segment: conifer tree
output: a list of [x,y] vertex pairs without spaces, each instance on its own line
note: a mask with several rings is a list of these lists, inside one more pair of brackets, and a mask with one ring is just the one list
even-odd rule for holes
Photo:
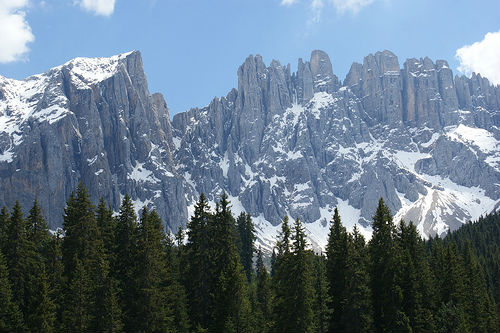
[[102,242],[103,250],[102,260],[100,263],[98,272],[101,282],[99,286],[98,293],[99,296],[96,302],[96,330],[106,332],[117,332],[121,330],[123,326],[121,318],[122,312],[119,302],[118,287],[118,282],[112,273],[112,265],[115,261],[114,257],[116,248],[115,235],[117,222],[113,215],[112,208],[107,206],[103,198],[101,196],[96,212],[96,220]]
[[186,291],[188,302],[188,309],[189,317],[193,326],[199,328],[207,328],[209,323],[209,313],[208,313],[210,298],[210,291],[213,287],[212,280],[209,275],[210,264],[211,258],[208,257],[209,251],[209,232],[210,222],[213,218],[209,211],[209,207],[205,196],[202,192],[195,206],[194,214],[188,223],[187,230],[188,240],[186,246],[186,252],[185,256],[186,266],[183,272]]
[[373,332],[373,314],[369,275],[368,272],[368,254],[364,238],[360,233],[355,224],[352,234],[349,238],[349,253],[347,293],[347,300],[345,308],[344,321],[345,332]]
[[[69,306],[73,306],[82,314],[75,318],[66,318],[72,314],[67,309],[63,314],[63,320],[67,330],[97,330],[99,325],[100,309],[95,306],[101,295],[103,280],[103,271],[106,259],[103,244],[96,220],[95,209],[84,185],[80,183],[76,190],[76,195],[71,195],[66,206],[63,226],[65,233],[62,245],[62,256],[64,268],[64,276],[67,282],[67,288],[64,294],[65,301]],[[81,288],[76,296],[75,288]]]
[[27,233],[28,239],[34,243],[37,252],[43,256],[44,262],[47,256],[46,249],[50,240],[50,233],[45,219],[42,214],[41,209],[39,205],[37,200],[35,200],[33,205],[29,212],[27,219],[27,226],[28,228]]
[[291,305],[291,309],[290,313],[292,317],[294,325],[293,332],[310,332],[313,327],[313,314],[312,309],[314,298],[313,280],[311,275],[312,269],[312,265],[311,261],[312,253],[307,250],[307,244],[304,227],[297,217],[294,225],[292,266],[291,275],[293,278],[289,287],[291,288],[294,302]]
[[138,308],[137,271],[137,265],[141,263],[138,260],[138,230],[137,219],[130,196],[126,194],[122,201],[116,227],[115,240],[116,244],[114,254],[112,258],[113,277],[116,279],[119,291],[118,296],[119,303],[122,308],[123,331],[137,331],[140,325],[138,317]]
[[260,321],[257,325],[256,329],[260,332],[267,333],[265,332],[270,332],[273,326],[272,319],[272,307],[273,297],[272,293],[270,276],[269,275],[264,264],[262,250],[259,248],[257,256],[256,269],[256,291],[257,311],[260,316]]
[[401,221],[397,236],[398,247],[397,282],[402,291],[402,299],[400,307],[408,318],[410,325],[414,331],[422,332],[434,330],[433,322],[434,294],[432,287],[431,275],[423,244],[415,225],[411,221],[408,225],[403,221]]
[[464,307],[465,297],[464,270],[462,261],[459,256],[458,251],[455,244],[449,244],[441,248],[436,248],[435,259],[435,272],[440,292],[440,303],[438,307],[435,323],[436,331],[441,332],[468,332],[469,329]]
[[105,254],[107,258],[110,262],[114,261],[113,257],[115,249],[115,234],[117,223],[116,219],[113,216],[113,212],[111,208],[107,206],[103,198],[101,196],[96,212],[96,220],[98,228],[100,232]]
[[23,316],[23,323],[25,323],[28,315],[28,300],[30,289],[31,268],[34,263],[34,244],[28,240],[26,223],[23,217],[22,210],[18,201],[13,208],[6,233],[5,256],[9,273],[9,277],[12,288],[12,300],[19,308]]
[[138,280],[139,294],[138,304],[139,302],[138,316],[141,320],[139,331],[152,332],[163,331],[168,328],[168,322],[165,305],[165,291],[161,288],[165,280],[166,266],[165,268],[166,259],[163,244],[164,235],[160,219],[155,211],[149,212],[144,206],[140,220],[138,250],[138,260],[141,264],[142,269],[139,272]]
[[394,237],[395,231],[395,227],[389,209],[385,204],[381,197],[373,219],[373,233],[369,244],[370,260],[370,269],[372,296],[374,312],[374,327],[377,332],[387,332],[397,330],[406,330],[408,325],[408,319],[397,309],[401,298],[401,292],[396,284],[396,253]]
[[294,303],[294,295],[291,288],[294,277],[292,272],[293,266],[292,255],[290,247],[291,229],[290,229],[288,216],[285,216],[281,224],[281,230],[277,237],[276,248],[277,250],[275,262],[273,266],[274,274],[272,280],[275,298],[274,299],[274,307],[273,311],[274,317],[274,331],[279,332],[285,332],[293,330],[295,326],[295,319],[292,314],[291,309]]
[[61,231],[59,228],[56,233],[51,236],[47,250],[47,261],[46,268],[50,293],[55,305],[55,330],[58,331],[62,330],[61,323],[62,325],[62,312],[64,297],[64,288],[63,275],[64,269],[62,261],[62,236]]
[[[165,289],[166,301],[166,316],[169,321],[169,326],[171,331],[180,333],[189,332],[190,326],[187,308],[187,302],[185,289],[181,282],[179,262],[180,258],[179,253],[183,253],[174,247],[170,237],[167,237],[165,244],[166,262],[166,279],[164,283],[166,290]],[[178,246],[184,246],[180,241]],[[179,231],[177,234],[181,234]]]
[[255,231],[251,216],[251,215],[247,213],[241,212],[237,220],[237,227],[239,235],[240,253],[241,262],[243,266],[248,282],[251,280],[252,272],[253,257],[254,251]]
[[17,305],[13,302],[12,297],[12,293],[11,284],[9,280],[7,266],[4,255],[0,250],[0,332],[8,332],[17,331],[22,329],[22,322],[23,320],[22,315]]
[[213,244],[211,247],[209,256],[213,261],[213,275],[216,279],[215,284],[213,304],[211,315],[211,324],[208,330],[216,332],[229,332],[231,331],[244,332],[249,329],[250,313],[250,306],[247,293],[245,277],[244,274],[235,240],[235,222],[231,212],[227,195],[223,193],[220,200],[217,204],[216,211],[213,222],[213,234],[212,232]]
[[329,327],[330,331],[340,332],[344,330],[344,308],[346,304],[347,293],[346,295],[348,274],[348,239],[347,232],[341,221],[337,208],[335,208],[332,222],[330,228],[327,247],[327,273],[329,285],[329,292],[332,312]]
[[65,331],[82,332],[87,332],[91,330],[92,322],[93,321],[91,303],[92,305],[92,288],[89,275],[78,255],[74,253],[74,259],[70,262],[73,266],[71,273],[71,277],[68,282],[65,292],[65,296],[62,314],[63,328],[64,326]]
[[6,207],[4,205],[0,211],[0,251],[6,251],[5,246],[6,248],[7,238],[7,232],[9,227],[10,217]]
[[34,332],[54,332],[56,316],[56,307],[51,297],[49,281],[46,272],[44,262],[39,261],[31,268],[32,274],[29,283],[30,284],[29,295],[27,303],[28,312],[26,322],[30,330]]
[[496,323],[498,318],[487,309],[494,308],[486,288],[486,283],[479,263],[471,247],[470,242],[466,241],[463,252],[465,287],[465,295],[464,312],[465,312],[468,325],[472,332],[493,332],[497,327]]
[[275,265],[277,257],[275,249],[277,248],[273,248],[273,250],[271,256],[270,262],[271,268],[270,276],[273,277],[275,272]]
[[330,303],[328,283],[326,272],[326,261],[323,255],[314,255],[314,289],[315,293],[313,306],[314,322],[315,331],[319,333],[324,333],[328,332],[331,312],[329,306]]

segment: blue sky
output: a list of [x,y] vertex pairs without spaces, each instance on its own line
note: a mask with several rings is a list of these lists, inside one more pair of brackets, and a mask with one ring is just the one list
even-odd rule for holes
[[[399,58],[401,65],[406,58],[428,56],[434,60],[447,59],[456,74],[460,65],[463,72],[480,71],[494,82],[500,83],[500,67],[500,4],[498,0],[226,0],[43,0],[0,0],[0,75],[20,79],[46,70],[79,56],[95,57],[112,55],[136,49],[141,51],[150,91],[163,93],[172,114],[208,104],[213,97],[226,95],[230,89],[237,86],[237,69],[249,54],[261,54],[267,64],[276,59],[295,68],[299,57],[308,60],[312,49],[322,49],[330,55],[335,73],[343,80],[353,61],[362,62],[364,55],[386,49],[393,51]],[[460,60],[455,56],[460,48]],[[471,48],[463,47],[475,43]]]

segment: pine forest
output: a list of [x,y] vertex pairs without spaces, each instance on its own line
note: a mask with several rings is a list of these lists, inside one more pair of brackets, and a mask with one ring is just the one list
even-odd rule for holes
[[373,234],[367,241],[356,227],[351,233],[346,230],[336,208],[332,218],[325,252],[316,253],[311,250],[302,222],[283,217],[280,233],[272,253],[266,253],[255,245],[256,238],[251,216],[244,213],[233,217],[227,195],[222,194],[213,211],[202,193],[185,229],[179,229],[175,235],[165,233],[159,214],[144,208],[137,217],[130,196],[124,196],[119,212],[115,213],[102,198],[96,208],[82,183],[67,200],[62,231],[50,232],[37,201],[25,215],[20,204],[0,211],[0,332],[277,332],[499,332],[500,215],[494,212],[443,237],[423,240],[412,221],[395,221],[381,198],[372,220]]

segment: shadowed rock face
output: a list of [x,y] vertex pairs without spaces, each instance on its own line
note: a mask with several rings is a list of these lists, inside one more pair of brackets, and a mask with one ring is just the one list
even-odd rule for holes
[[[39,201],[52,229],[61,225],[65,201],[80,180],[86,185],[95,202],[102,196],[117,210],[124,193],[130,193],[137,203],[150,202],[154,204],[162,216],[175,225],[184,219],[187,213],[185,207],[178,205],[183,201],[182,180],[174,171],[172,156],[172,132],[167,105],[160,94],[150,95],[139,51],[106,59],[76,59],[40,75],[22,81],[2,80],[0,87],[5,96],[0,103],[7,106],[0,109],[4,116],[12,109],[10,129],[20,136],[17,145],[12,135],[0,144],[0,153],[13,152],[12,160],[0,163],[1,185],[0,203],[10,206],[17,199],[27,209],[36,197]],[[180,194],[175,205],[170,206],[170,196]],[[26,99],[24,95],[35,92]],[[20,92],[18,87],[27,89]],[[29,83],[38,80],[37,84]]]
[[426,235],[440,234],[499,205],[500,195],[500,132],[499,89],[478,75],[454,78],[445,60],[409,59],[400,67],[397,57],[388,50],[364,57],[363,64],[354,63],[342,85],[333,73],[331,61],[326,53],[316,50],[306,62],[299,60],[296,74],[275,60],[267,67],[260,56],[249,56],[237,71],[239,85],[224,97],[214,99],[207,107],[176,114],[171,122],[167,105],[161,95],[149,93],[140,55],[137,51],[105,59],[76,59],[43,74],[20,81],[0,79],[0,203],[10,206],[18,199],[27,208],[37,196],[52,227],[59,226],[65,201],[79,180],[83,181],[96,202],[101,195],[117,210],[124,193],[130,193],[138,210],[144,205],[156,208],[168,228],[174,231],[187,221],[189,212],[201,191],[214,202],[224,190],[230,195],[235,213],[243,209],[256,217],[261,240],[271,225],[277,225],[285,214],[310,222],[311,238],[326,238],[327,224],[336,205],[348,227],[357,222],[369,232],[371,218],[379,198],[383,196],[396,217],[414,220]]

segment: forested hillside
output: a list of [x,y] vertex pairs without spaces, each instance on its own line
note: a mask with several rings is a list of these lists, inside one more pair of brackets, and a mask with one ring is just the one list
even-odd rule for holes
[[380,199],[372,220],[373,234],[368,242],[356,229],[348,233],[336,208],[333,216],[325,253],[315,253],[310,249],[302,222],[283,217],[280,233],[270,259],[254,246],[255,235],[251,215],[242,213],[235,219],[227,196],[223,194],[212,212],[204,195],[200,196],[185,230],[179,229],[175,236],[165,233],[158,214],[145,208],[137,218],[130,196],[124,196],[119,213],[115,214],[102,198],[96,208],[82,183],[67,200],[62,231],[51,233],[36,201],[25,218],[18,203],[9,211],[4,207],[0,214],[0,331],[38,332],[357,332],[493,332],[499,329],[499,278],[500,216],[495,212],[440,239],[423,240],[412,222],[394,221],[386,204]]

